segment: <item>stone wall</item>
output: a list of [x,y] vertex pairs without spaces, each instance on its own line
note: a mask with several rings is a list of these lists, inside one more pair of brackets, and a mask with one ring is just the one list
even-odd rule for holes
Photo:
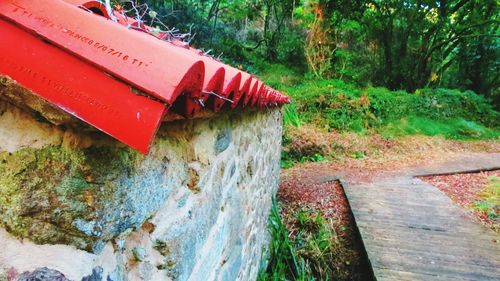
[[[55,126],[40,115],[0,101],[0,280],[193,280],[255,280],[262,255],[268,241],[267,220],[272,198],[278,187],[281,131],[281,116],[278,110],[223,113],[208,119],[169,122],[162,126],[148,156],[143,156],[101,133],[84,126]],[[50,277],[49,279],[28,279],[41,276]]]

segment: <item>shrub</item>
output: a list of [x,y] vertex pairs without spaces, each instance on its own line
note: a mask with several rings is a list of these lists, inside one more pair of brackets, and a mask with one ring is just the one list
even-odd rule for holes
[[269,228],[271,239],[268,259],[264,261],[266,264],[265,268],[262,268],[257,279],[258,281],[277,280],[286,280],[309,281],[316,280],[313,276],[309,267],[302,258],[298,255],[295,244],[289,238],[290,234],[287,228],[284,224],[281,217],[279,207],[278,207],[275,199],[273,199],[273,204],[269,220]]
[[485,187],[479,194],[480,199],[475,202],[473,206],[478,211],[485,213],[490,220],[497,223],[495,229],[499,230],[498,224],[500,221],[500,178],[496,176],[492,176],[488,178],[488,182]]
[[[402,91],[391,91],[385,88],[368,88],[362,89],[339,80],[304,80],[302,84],[296,82],[297,76],[293,76],[288,68],[285,76],[280,76],[278,70],[272,75],[264,75],[277,87],[292,97],[294,104],[285,109],[285,125],[298,126],[300,119],[300,124],[309,123],[328,130],[353,131],[361,133],[371,130],[390,132],[385,127],[401,127],[398,132],[393,130],[391,134],[410,134],[419,133],[431,135],[442,135],[449,138],[460,139],[499,138],[498,130],[500,126],[500,113],[495,111],[487,99],[470,91],[464,91],[445,89],[422,89],[413,94]],[[285,77],[294,77],[294,84],[287,83]]]

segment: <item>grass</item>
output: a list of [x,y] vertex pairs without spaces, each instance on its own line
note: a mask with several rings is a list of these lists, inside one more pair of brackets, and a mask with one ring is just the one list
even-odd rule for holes
[[282,112],[283,112],[283,122],[285,126],[300,127],[302,123],[302,121],[299,115],[297,107],[298,106],[294,103],[290,103],[292,104],[285,105]]
[[[441,135],[455,139],[488,139],[497,138],[500,134],[500,113],[494,110],[486,99],[471,92],[462,92],[454,90],[436,89],[429,89],[423,90],[417,94],[412,94],[401,91],[391,91],[381,88],[356,89],[351,85],[347,85],[333,81],[308,82],[304,85],[293,87],[290,92],[295,103],[286,109],[285,125],[291,125],[308,123],[330,131],[352,131],[360,133],[387,131],[386,127],[406,127],[396,132],[400,135],[408,135],[420,133],[430,135]],[[332,85],[339,85],[339,89]]]
[[299,210],[296,214],[296,223],[299,230],[296,236],[295,242],[297,246],[297,251],[302,259],[306,259],[309,270],[320,280],[330,280],[335,279],[335,269],[333,268],[335,265],[335,247],[338,243],[338,236],[332,228],[332,222],[324,219],[320,213],[314,213],[307,210]]
[[[269,230],[271,235],[270,254],[266,261],[266,266],[261,269],[257,280],[261,281],[296,280],[300,281],[329,280],[359,280],[363,273],[355,272],[356,277],[351,275],[351,262],[355,254],[351,248],[347,249],[349,242],[336,233],[333,222],[324,218],[319,211],[301,208],[287,214],[283,218],[280,214],[280,209],[274,199],[269,222]],[[284,221],[293,224],[294,233],[290,233]]]
[[337,280],[333,276],[335,263],[331,261],[335,259],[333,246],[338,243],[332,243],[332,241],[338,238],[332,227],[332,223],[325,220],[319,213],[315,213],[305,210],[301,210],[295,213],[295,218],[299,231],[292,240],[289,232],[282,219],[279,208],[275,200],[274,201],[269,221],[269,227],[271,236],[270,255],[267,261],[267,267],[261,271],[258,277],[258,281],[277,280],[293,280],[302,281],[325,280]]
[[290,235],[288,230],[282,221],[279,208],[274,198],[269,221],[269,229],[271,237],[270,250],[266,268],[262,269],[258,277],[257,281],[266,281],[271,280],[275,281],[282,280],[294,280],[303,281],[316,280],[312,274],[309,267],[305,263],[304,259],[299,256],[296,249],[296,245],[292,243],[289,237]]
[[[303,281],[326,280],[369,280],[366,270],[361,263],[359,254],[355,248],[353,237],[343,237],[335,232],[335,222],[330,219],[325,219],[320,211],[316,211],[304,206],[291,209],[287,207],[287,211],[282,212],[274,200],[269,221],[269,229],[271,236],[270,250],[268,258],[264,259],[265,263],[260,272],[257,281],[296,280]],[[344,224],[340,229],[345,232],[352,227]]]
[[444,120],[435,120],[425,117],[409,116],[409,117],[390,122],[386,125],[378,130],[385,138],[392,138],[402,136],[419,134],[429,136],[442,136],[448,139],[463,140],[490,139],[498,139],[500,136],[500,130],[491,129],[473,121],[468,121],[461,118],[456,118]]
[[488,182],[484,189],[479,193],[480,199],[473,204],[473,208],[486,214],[491,221],[496,221],[500,220],[500,177],[494,176],[488,177]]
[[307,155],[303,156],[299,156],[298,158],[293,154],[284,152],[283,154],[282,152],[281,164],[281,168],[286,169],[293,167],[294,165],[298,163],[315,162],[321,162],[326,160],[329,159],[329,158],[319,153],[316,153],[310,156]]

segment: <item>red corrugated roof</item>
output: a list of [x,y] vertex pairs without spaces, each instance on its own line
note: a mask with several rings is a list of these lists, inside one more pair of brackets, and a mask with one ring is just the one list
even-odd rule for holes
[[[146,153],[166,110],[172,110],[188,118],[192,117],[204,107],[217,112],[226,105],[231,109],[242,108],[246,106],[257,107],[279,106],[290,101],[288,97],[266,86],[253,76],[207,56],[181,42],[169,42],[158,39],[166,34],[150,35],[151,28],[114,11],[117,22],[109,20],[104,6],[99,1],[59,0],[5,0],[0,2],[0,73],[7,75],[49,102],[136,149]],[[81,7],[97,11],[105,16],[98,16],[87,11]],[[139,89],[142,94],[138,94],[130,86]],[[144,31],[135,30],[134,25]]]

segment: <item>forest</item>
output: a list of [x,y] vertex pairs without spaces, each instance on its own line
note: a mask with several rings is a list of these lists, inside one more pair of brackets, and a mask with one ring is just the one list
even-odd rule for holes
[[260,62],[283,65],[307,79],[336,79],[361,87],[383,87],[393,90],[404,90],[411,93],[424,88],[446,88],[472,91],[495,101],[499,107],[499,15],[498,2],[493,0],[429,1],[370,1],[358,0],[352,1],[248,0],[191,1],[187,0],[166,1],[148,0],[149,6],[167,26],[189,34],[192,45],[228,62],[257,73],[270,67]]

